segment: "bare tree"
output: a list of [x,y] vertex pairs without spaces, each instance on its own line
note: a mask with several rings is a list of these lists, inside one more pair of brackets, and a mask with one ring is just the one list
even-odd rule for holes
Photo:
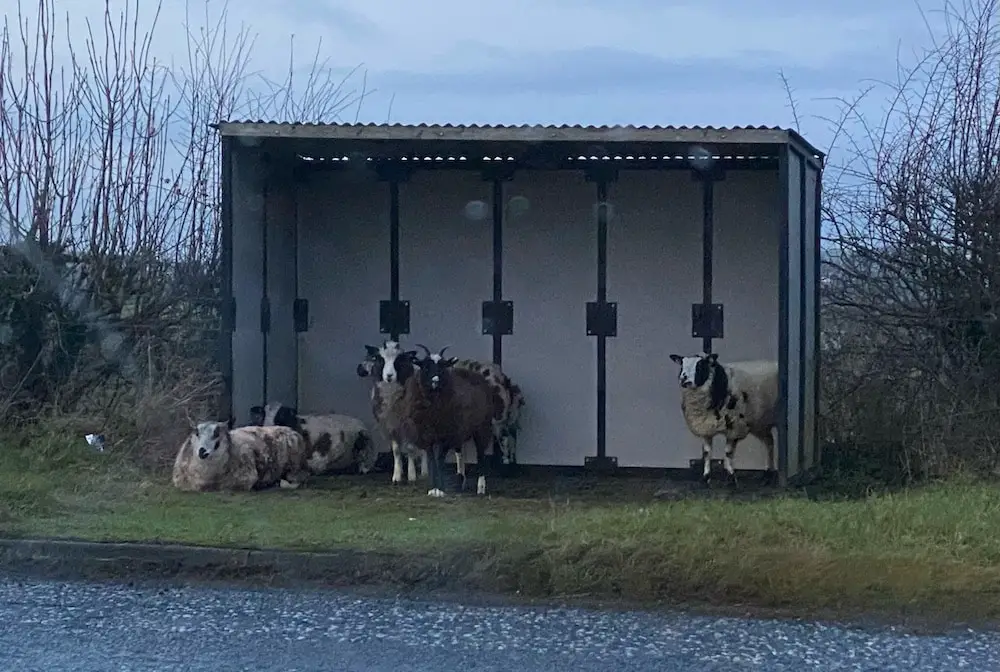
[[[38,0],[30,8],[19,1],[16,14],[7,13],[0,36],[0,217],[5,225],[0,235],[0,340],[9,356],[0,358],[0,418],[57,410],[99,414],[102,424],[121,418],[118,408],[176,413],[185,404],[205,402],[217,387],[219,375],[211,356],[219,331],[219,142],[210,125],[220,120],[245,117],[303,121],[338,121],[342,113],[358,109],[366,95],[364,78],[356,68],[346,77],[336,77],[318,47],[303,77],[291,49],[285,81],[275,82],[253,69],[254,37],[247,26],[230,29],[227,5],[206,0],[198,13],[186,4],[185,25],[165,27],[184,30],[188,41],[180,66],[159,61],[152,50],[153,36],[160,28],[159,5],[149,22],[140,21],[138,0],[113,11],[109,0],[99,18],[60,15],[58,0]],[[71,42],[70,27],[82,20],[87,30],[82,45]]]
[[1000,0],[962,0],[944,5],[945,35],[915,67],[901,68],[898,81],[888,86],[890,107],[876,121],[859,112],[858,100],[844,102],[844,116],[836,122],[844,148],[828,173],[824,217],[830,232],[824,270],[824,430],[832,444],[869,459],[905,478],[933,475],[959,468],[993,471],[1000,467],[1000,227],[1000,36],[995,23]]

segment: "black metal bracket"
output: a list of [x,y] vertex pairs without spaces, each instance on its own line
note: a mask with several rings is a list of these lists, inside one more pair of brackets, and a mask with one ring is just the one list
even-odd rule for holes
[[413,166],[395,161],[388,161],[384,162],[377,162],[375,166],[375,170],[379,180],[384,181],[407,182],[414,169]]
[[513,302],[508,300],[494,301],[482,301],[482,334],[487,335],[497,335],[504,336],[513,334]]
[[484,166],[481,172],[482,179],[485,181],[496,181],[494,180],[508,181],[512,180],[516,171],[516,167],[513,162],[501,162],[497,161]]
[[618,466],[618,461],[616,456],[585,456],[585,469],[597,473],[610,473],[615,471]]
[[705,338],[720,339],[724,337],[724,323],[723,304],[719,303],[705,304],[696,303],[692,305],[692,338]]
[[617,302],[603,302],[593,301],[586,304],[586,328],[588,336],[617,337]]
[[296,333],[302,333],[308,331],[309,323],[309,303],[307,299],[300,298],[296,298],[293,303],[293,316],[294,328]]
[[410,326],[410,305],[409,301],[399,300],[395,301],[389,300],[381,300],[379,307],[380,333],[387,334],[409,334]]
[[266,295],[261,298],[260,311],[260,329],[261,333],[269,333],[270,329],[271,319],[270,301]]

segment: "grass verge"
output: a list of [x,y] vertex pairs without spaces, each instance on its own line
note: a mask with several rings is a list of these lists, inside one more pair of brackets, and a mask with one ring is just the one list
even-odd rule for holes
[[156,541],[203,545],[310,550],[354,549],[433,559],[438,568],[463,567],[454,587],[472,584],[498,592],[531,597],[618,598],[633,603],[702,603],[783,609],[798,613],[891,613],[905,615],[933,613],[950,620],[997,620],[1000,608],[1000,489],[986,483],[954,482],[851,501],[815,501],[793,496],[751,501],[691,498],[681,501],[655,501],[651,496],[658,483],[633,479],[534,482],[496,481],[496,495],[485,501],[470,496],[430,502],[420,487],[390,486],[388,476],[326,478],[307,489],[246,494],[189,494],[171,489],[168,476],[143,473],[116,456],[91,452],[82,440],[67,441],[55,436],[23,440],[16,437],[0,442],[0,534],[108,541]]

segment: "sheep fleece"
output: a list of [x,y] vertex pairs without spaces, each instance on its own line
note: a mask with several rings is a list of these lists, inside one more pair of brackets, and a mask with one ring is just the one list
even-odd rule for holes
[[214,459],[202,460],[196,454],[196,435],[190,435],[178,451],[173,470],[173,483],[178,489],[194,491],[217,490],[248,490],[265,488],[278,484],[284,477],[302,472],[307,455],[305,442],[302,436],[292,429],[280,426],[246,426],[230,430],[227,460]]
[[757,436],[768,434],[775,421],[775,410],[778,398],[777,363],[766,361],[721,363],[729,379],[727,396],[721,408],[717,411],[710,408],[711,395],[710,386],[681,390],[681,401],[684,418],[691,432],[698,437],[709,438],[718,434],[724,434],[727,440],[741,440],[749,434]]

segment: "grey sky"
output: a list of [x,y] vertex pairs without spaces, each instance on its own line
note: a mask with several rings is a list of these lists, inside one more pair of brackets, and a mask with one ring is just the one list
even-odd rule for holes
[[[793,125],[778,71],[783,68],[795,89],[804,134],[824,149],[830,138],[828,124],[815,117],[835,114],[831,97],[852,95],[866,78],[894,78],[897,49],[908,59],[929,43],[928,31],[915,0],[845,0],[835,3],[806,3],[789,0],[622,0],[612,3],[589,0],[509,0],[503,4],[448,0],[420,3],[397,0],[243,0],[229,4],[230,24],[247,23],[257,34],[255,66],[279,78],[287,63],[289,36],[294,33],[299,63],[310,59],[319,38],[323,41],[322,54],[344,71],[362,62],[368,71],[367,85],[376,89],[361,109],[361,120],[400,122]],[[183,0],[165,0],[155,41],[156,52],[165,58],[184,58]],[[104,0],[75,0],[61,3],[75,18],[98,17]],[[195,16],[204,16],[201,4],[194,3]]]

